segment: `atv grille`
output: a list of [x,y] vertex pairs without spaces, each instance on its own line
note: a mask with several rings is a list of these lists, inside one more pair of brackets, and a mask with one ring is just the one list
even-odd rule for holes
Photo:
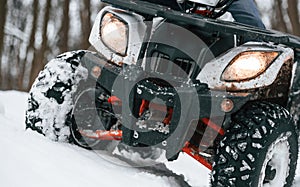
[[180,58],[170,59],[171,58],[167,55],[163,53],[156,51],[152,53],[151,64],[150,66],[152,71],[159,73],[172,75],[173,76],[178,77],[182,77],[186,78],[190,76],[191,73],[194,66],[195,66],[195,62],[191,60],[187,59]]

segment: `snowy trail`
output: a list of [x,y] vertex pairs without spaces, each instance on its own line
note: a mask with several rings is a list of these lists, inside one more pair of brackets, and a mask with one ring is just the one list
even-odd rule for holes
[[[101,156],[92,151],[86,150],[74,145],[53,142],[34,132],[30,131],[24,131],[24,111],[27,95],[28,94],[10,91],[11,92],[0,92],[0,102],[5,111],[0,114],[0,145],[1,149],[0,160],[0,186],[10,187],[27,187],[44,186],[42,187],[65,186],[80,187],[84,186],[88,187],[99,186],[128,186],[132,187],[149,186],[168,187],[179,186],[174,178],[184,178],[168,172],[168,177],[163,175],[168,169],[163,169],[160,174],[153,174],[149,168],[134,168],[116,158],[111,157],[104,152]],[[118,164],[112,164],[115,160]]]
[[[34,132],[30,131],[24,131],[24,114],[27,94],[13,91],[0,92],[0,145],[1,149],[0,160],[0,186],[7,187],[16,187],[20,186],[25,187],[49,187],[57,186],[88,187],[101,186],[120,187],[118,186],[129,187],[174,187],[178,186],[209,187],[209,171],[205,168],[184,154],[180,155],[179,160],[172,162],[166,164],[167,168],[161,164],[159,171],[154,171],[150,168],[132,168],[129,164],[118,159],[110,156],[104,152],[100,156],[94,152],[86,150],[74,145],[53,142]],[[300,187],[300,169],[298,168],[295,183],[293,187]],[[184,177],[188,184],[182,182]],[[113,162],[118,162],[118,164],[113,164]]]

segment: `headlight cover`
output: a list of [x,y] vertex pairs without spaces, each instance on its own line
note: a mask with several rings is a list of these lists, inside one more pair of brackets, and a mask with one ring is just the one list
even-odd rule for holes
[[279,53],[280,52],[274,51],[246,51],[241,53],[234,58],[233,59],[225,69],[221,76],[221,80],[223,81],[232,82],[238,82],[252,79],[258,76],[264,72],[274,60],[278,57]]
[[108,12],[102,18],[100,26],[100,36],[103,42],[108,48],[117,53],[125,57],[128,44],[128,25],[122,20],[113,14]]

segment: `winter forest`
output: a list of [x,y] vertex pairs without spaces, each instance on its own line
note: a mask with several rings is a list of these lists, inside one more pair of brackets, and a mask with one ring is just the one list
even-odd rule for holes
[[[89,47],[88,38],[94,19],[99,10],[105,5],[99,0],[84,0],[80,1],[76,0],[1,0],[0,3],[0,59],[0,90],[12,90],[28,91],[31,85],[39,72],[50,59],[65,51],[80,49],[86,49]],[[268,29],[274,29],[300,36],[300,17],[299,13],[300,5],[300,0],[256,0],[264,22]]]
[[39,72],[50,59],[65,51],[80,49],[87,49],[89,46],[88,39],[92,24],[92,20],[97,14],[103,4],[98,0],[84,0],[82,1],[72,0],[1,0],[0,13],[0,52],[1,56],[0,67],[0,90],[13,90],[27,91]]
[[[296,84],[295,88],[285,82],[292,80],[296,83],[300,83],[300,76],[290,76],[292,72],[298,75],[299,67],[293,66],[293,50],[274,40],[263,47],[258,47],[257,43],[242,46],[232,55],[230,64],[226,55],[232,51],[221,53],[226,57],[206,68],[221,73],[216,75],[229,83],[235,81],[247,83],[263,74],[276,76],[269,78],[262,76],[247,87],[231,85],[228,93],[226,84],[216,87],[217,93],[210,92],[208,85],[183,77],[178,77],[174,82],[181,86],[179,90],[166,80],[156,85],[161,76],[155,77],[150,76],[140,80],[140,68],[123,68],[120,75],[122,81],[111,81],[120,68],[111,63],[113,71],[104,76],[100,57],[99,65],[92,66],[89,70],[80,65],[75,70],[76,59],[68,63],[70,53],[59,59],[53,59],[66,51],[96,49],[91,47],[88,39],[98,12],[107,5],[99,0],[0,0],[0,151],[0,186],[44,187],[63,186],[80,187],[84,186],[177,187],[196,187],[221,186],[219,181],[241,186],[239,182],[253,186],[283,186],[300,187],[300,154],[297,148],[297,134],[286,109],[273,103],[259,102],[265,99],[274,100],[278,98],[291,99],[289,108],[295,120],[299,120],[300,84]],[[260,12],[261,17],[267,29],[279,31],[300,37],[300,0],[254,0]],[[137,116],[134,125],[143,130],[159,133],[159,137],[173,134],[173,118],[175,125],[188,121],[181,118],[195,117],[188,124],[177,128],[182,131],[174,143],[168,140],[160,142],[164,147],[180,147],[168,161],[162,153],[150,155],[146,148],[145,155],[126,148],[120,140],[129,139],[130,143],[134,139],[138,139],[140,131],[128,129],[126,120]],[[204,71],[203,78],[212,77],[214,83],[218,79],[192,60],[176,57],[168,67],[161,64],[169,59],[158,53],[152,66],[149,62],[149,67],[156,66],[154,70],[168,68],[168,76],[172,78],[174,69],[180,73],[184,70],[184,75],[194,76]],[[114,86],[133,81],[140,81],[132,88],[132,92],[122,92],[114,91]],[[101,24],[92,36],[99,37],[104,41],[105,31],[105,17],[114,17],[105,12]],[[85,81],[85,86],[79,82],[89,75],[95,80],[102,77],[110,88],[100,86],[100,81],[91,89],[92,82]],[[236,63],[241,56],[246,56],[250,63],[253,55],[259,63],[253,64],[258,71],[253,71],[252,64],[248,63],[244,69],[243,63]],[[100,146],[102,150],[88,150],[81,147],[102,143],[102,138],[111,141]],[[118,98],[118,93],[123,96],[130,93],[130,110],[124,112],[127,103]],[[210,65],[204,61],[211,51],[202,48],[198,60]],[[220,39],[219,32],[212,32],[213,45]],[[237,75],[248,68],[250,73],[233,79],[232,72]],[[223,78],[223,74],[234,63],[233,70],[229,72],[229,79]],[[127,36],[126,27],[112,36]],[[59,140],[59,135],[72,143],[57,142],[48,139]],[[110,50],[123,57],[131,56],[111,48]],[[136,141],[133,145],[139,148],[149,144]],[[204,104],[211,102],[211,106],[200,107],[199,103],[205,100]],[[260,89],[258,82],[264,87],[271,80],[268,89]],[[135,98],[131,96],[148,94],[147,100],[140,96]],[[82,92],[75,92],[78,85],[83,87]],[[272,61],[281,63],[271,69]],[[127,91],[127,84],[123,84],[120,90]],[[166,38],[170,41],[170,37],[174,32],[167,30],[169,34]],[[254,28],[250,36],[259,35]],[[123,45],[124,38],[114,43]],[[254,102],[249,98],[254,91],[260,94],[253,94]],[[271,32],[262,32],[267,39]],[[228,14],[222,18],[233,20]],[[48,62],[47,69],[38,76]],[[182,14],[169,14],[181,18]],[[191,42],[184,37],[189,48]],[[188,16],[189,21],[199,21]],[[217,115],[207,115],[217,110]],[[180,65],[180,72],[173,68]],[[167,13],[168,8],[158,10]],[[237,42],[239,37],[230,37]],[[242,32],[247,36],[248,28]],[[173,54],[178,54],[177,50],[171,50]],[[225,176],[233,174],[230,180]],[[142,36],[131,31],[136,37]],[[296,42],[296,52],[300,49]],[[249,91],[239,93],[239,89]],[[157,137],[147,137],[149,141]],[[250,50],[251,45],[257,47]],[[136,52],[132,56],[139,57]],[[261,56],[265,56],[260,64]],[[205,147],[204,151],[197,148]],[[110,38],[106,41],[116,41]],[[159,75],[164,70],[158,70]],[[191,134],[192,139],[185,134]],[[195,93],[192,97],[185,99]]]

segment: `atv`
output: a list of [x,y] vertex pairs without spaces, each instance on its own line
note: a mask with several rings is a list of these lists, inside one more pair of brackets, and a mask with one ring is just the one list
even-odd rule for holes
[[192,157],[211,170],[211,186],[291,186],[294,179],[298,156],[298,137],[300,101],[300,53],[300,38],[272,30],[264,30],[217,18],[225,13],[232,0],[222,0],[212,6],[204,6],[194,0],[154,3],[156,0],[102,0],[108,5],[100,11],[93,26],[89,40],[92,46],[89,50],[67,52],[50,61],[39,74],[30,91],[26,116],[26,127],[36,131],[55,141],[71,142],[88,149],[104,149],[110,141],[118,141],[127,148],[152,150],[159,149],[165,151],[165,156],[169,161],[176,160],[180,152],[184,152]]

